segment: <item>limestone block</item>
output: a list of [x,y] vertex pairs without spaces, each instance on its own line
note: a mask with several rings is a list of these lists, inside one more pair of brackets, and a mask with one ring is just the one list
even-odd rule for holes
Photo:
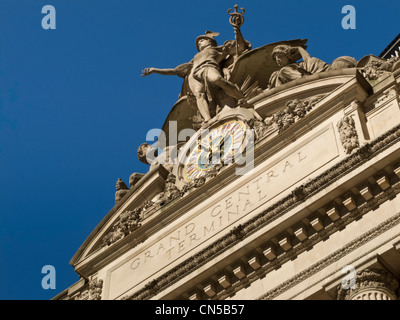
[[216,293],[215,285],[212,283],[209,284],[204,287],[204,291],[207,295],[207,296],[211,297],[215,295]]
[[283,238],[283,239],[279,241],[279,245],[286,251],[290,250],[292,247],[290,239],[287,237]]
[[304,227],[300,227],[302,228],[297,229],[294,233],[297,238],[301,241],[305,241],[303,240],[307,239],[307,233],[305,228]]
[[385,190],[389,188],[390,186],[390,184],[388,178],[385,176],[384,176],[380,178],[376,181],[379,186],[382,190]]
[[332,207],[334,208],[329,209],[326,213],[331,220],[334,221],[338,220],[340,217],[339,213],[336,207]]
[[224,288],[226,288],[230,286],[231,285],[231,281],[229,275],[227,274],[223,274],[225,275],[220,276],[218,279],[219,284]]
[[367,186],[360,190],[360,192],[361,196],[367,201],[371,199],[372,197],[373,199],[373,195],[371,190],[370,187]]
[[323,229],[323,224],[320,218],[318,217],[314,219],[310,222],[310,223],[313,228],[317,231],[319,231]]
[[276,257],[275,249],[271,246],[267,248],[263,251],[264,256],[268,258],[271,261],[275,259]]
[[343,202],[343,203],[348,210],[351,211],[355,209],[357,207],[355,202],[353,198],[354,197],[350,197],[346,199]]
[[249,265],[255,270],[259,269],[261,266],[260,260],[259,260],[258,256],[254,256],[248,260]]
[[234,275],[238,278],[240,279],[244,278],[246,274],[243,266],[239,266],[233,270]]

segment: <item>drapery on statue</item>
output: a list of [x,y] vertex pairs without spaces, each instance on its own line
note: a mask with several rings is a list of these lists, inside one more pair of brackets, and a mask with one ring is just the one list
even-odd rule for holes
[[219,33],[208,31],[203,35],[198,36],[195,42],[198,52],[190,62],[183,64],[171,69],[147,68],[142,71],[142,76],[146,76],[154,73],[165,75],[177,75],[183,77],[188,77],[188,85],[195,98],[199,112],[204,119],[204,126],[211,120],[210,108],[215,105],[221,90],[227,96],[231,97],[237,101],[237,105],[246,104],[244,94],[233,83],[225,79],[222,69],[228,70],[227,63],[228,59],[232,57],[236,57],[249,48],[249,43],[245,41],[240,31],[240,27],[243,22],[242,18],[242,13],[237,12],[237,6],[235,6],[235,11],[232,15],[229,10],[228,12],[233,18],[230,24],[234,27],[236,41],[227,41],[219,47],[215,38]]
[[[331,66],[323,61],[314,57],[311,57],[309,53],[302,47],[293,47],[286,45],[278,45],[273,50],[272,57],[281,69],[275,72],[270,76],[268,88],[271,89],[277,86],[299,78],[303,76],[330,70]],[[297,63],[300,57],[304,60]]]

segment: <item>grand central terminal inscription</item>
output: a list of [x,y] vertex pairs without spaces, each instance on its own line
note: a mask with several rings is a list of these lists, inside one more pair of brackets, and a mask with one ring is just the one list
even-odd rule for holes
[[164,273],[170,268],[184,260],[186,254],[199,251],[207,245],[243,221],[243,219],[260,213],[260,208],[273,200],[297,183],[337,157],[339,153],[335,135],[332,125],[328,125],[308,139],[299,143],[289,151],[265,162],[260,166],[255,168],[251,174],[240,178],[240,182],[236,182],[233,190],[218,198],[218,194],[209,198],[208,203],[201,204],[201,208],[195,208],[184,217],[175,225],[164,228],[165,232],[156,239],[148,240],[149,244],[145,248],[137,249],[121,262],[108,270],[107,283],[112,284],[109,288],[108,294],[110,299],[117,298],[116,294],[129,290],[144,284],[149,277],[158,273]]

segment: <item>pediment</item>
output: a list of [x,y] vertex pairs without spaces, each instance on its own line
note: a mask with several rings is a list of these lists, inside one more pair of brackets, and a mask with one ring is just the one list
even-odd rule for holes
[[[108,249],[110,243],[107,244],[107,240],[112,232],[121,221],[123,219],[129,218],[127,213],[132,213],[136,209],[144,205],[164,190],[165,182],[168,175],[168,170],[161,165],[156,165],[150,169],[148,173],[141,178],[108,213],[96,227],[77,251],[70,261],[70,264],[76,268],[78,273],[82,265],[86,264],[87,261],[104,252]],[[136,222],[140,225],[139,218]],[[83,275],[87,275],[85,271]]]

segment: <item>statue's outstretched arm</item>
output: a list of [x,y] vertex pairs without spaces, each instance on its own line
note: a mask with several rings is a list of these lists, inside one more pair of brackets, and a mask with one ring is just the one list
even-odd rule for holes
[[188,62],[190,63],[185,63],[180,65],[175,68],[167,68],[163,69],[157,68],[150,67],[152,68],[145,68],[142,72],[141,76],[146,76],[155,73],[163,75],[176,75],[181,77],[185,77],[188,73],[189,74],[192,67],[192,62]]
[[177,75],[177,73],[175,69],[170,68],[166,69],[162,69],[156,68],[150,67],[152,68],[145,68],[142,72],[141,76],[146,76],[151,74],[154,73],[165,75]]

